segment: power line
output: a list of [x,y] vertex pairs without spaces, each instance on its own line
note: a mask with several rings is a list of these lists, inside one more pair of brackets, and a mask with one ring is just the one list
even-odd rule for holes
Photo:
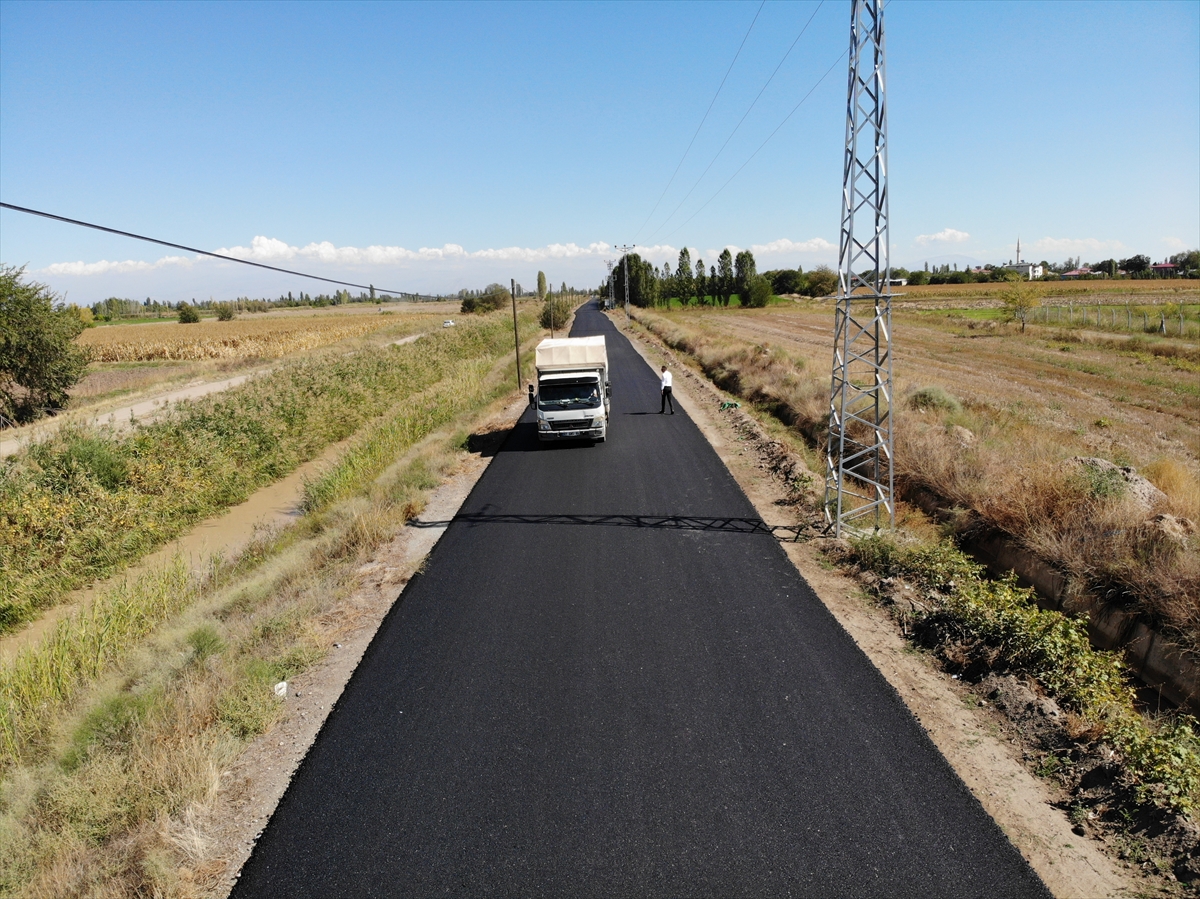
[[[808,28],[825,1],[821,0],[812,14],[796,38],[785,53],[781,60],[758,93],[741,118],[702,173],[676,207],[659,226],[655,231],[661,231],[680,209],[702,181],[755,106],[784,63]],[[654,243],[652,238],[649,242]]]
[[670,179],[667,185],[649,214],[634,236],[634,241],[650,220],[668,191],[709,114],[744,46],[767,0],[763,0],[745,35],[710,104]]
[[75,225],[122,236],[215,258],[305,278],[394,295],[420,297],[427,296],[408,291],[389,290],[369,285],[357,284],[286,269],[182,245],[137,234],[10,204],[0,202],[0,207]]
[[673,236],[693,219],[727,187],[779,131],[820,85],[847,54],[848,50],[840,55],[821,77],[763,142],[714,194],[685,221],[663,239],[666,240]]

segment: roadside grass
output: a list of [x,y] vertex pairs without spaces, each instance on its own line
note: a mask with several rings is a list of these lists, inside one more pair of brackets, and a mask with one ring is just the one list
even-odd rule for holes
[[260,487],[279,479],[329,445],[348,437],[389,406],[400,406],[443,378],[446,366],[463,358],[493,359],[511,339],[511,323],[498,314],[433,334],[406,346],[366,347],[348,355],[329,351],[282,364],[275,371],[221,394],[187,403],[160,420],[122,434],[70,425],[0,465],[0,633],[12,630],[61,600],[68,591],[114,574],[208,515],[240,502]]
[[[485,328],[457,359],[446,360],[439,379],[371,423],[348,453],[312,486],[306,515],[285,531],[261,534],[235,562],[216,564],[198,575],[173,565],[113,590],[92,607],[60,622],[49,636],[0,669],[0,731],[17,734],[15,753],[5,748],[0,796],[0,893],[7,895],[97,896],[114,895],[198,896],[212,894],[226,868],[213,839],[220,822],[216,801],[224,773],[250,741],[269,730],[285,710],[272,688],[321,661],[334,641],[357,625],[361,613],[352,600],[361,564],[423,507],[425,494],[459,463],[463,431],[511,397],[511,344],[504,340],[485,358],[471,352],[491,345]],[[114,606],[132,610],[124,640],[104,613]],[[523,337],[535,333],[531,315],[523,315]],[[107,647],[95,661],[95,646]]]
[[[1167,500],[1150,508],[1125,488],[1097,492],[1072,460],[1081,450],[1039,423],[1040,409],[1016,403],[1005,407],[962,400],[940,385],[896,385],[896,399],[912,410],[895,437],[895,472],[898,495],[906,498],[926,490],[944,505],[962,510],[946,525],[964,538],[993,528],[1019,540],[1026,549],[1096,590],[1135,608],[1191,646],[1200,646],[1200,516],[1200,480],[1185,464],[1164,459],[1144,470],[1146,478],[1158,471]],[[797,430],[815,446],[822,446],[827,425],[828,374],[811,370],[803,360],[772,346],[752,344],[721,332],[719,323],[684,323],[663,314],[640,309],[633,312],[637,320],[668,345],[693,357],[707,376],[721,388],[749,400]]]
[[[897,509],[898,537],[853,540],[840,559],[872,572],[882,582],[904,580],[918,589],[891,606],[905,633],[935,650],[946,667],[969,678],[993,671],[1033,678],[1069,712],[1072,737],[1110,742],[1131,782],[1130,807],[1154,807],[1195,817],[1200,807],[1200,726],[1183,713],[1149,718],[1139,711],[1123,660],[1117,653],[1094,650],[1089,641],[1086,620],[1038,607],[1032,590],[1018,587],[1014,576],[995,581],[953,544],[929,517],[901,500]],[[1122,479],[1064,463],[1063,446],[1037,428],[1033,411],[1017,404],[1002,410],[965,403],[938,385],[898,392],[922,421],[906,420],[906,438],[897,445],[897,467],[905,488],[925,485],[963,510],[949,528],[967,532],[982,521],[1003,526],[1083,576],[1121,582],[1193,635],[1198,631],[1195,584],[1200,583],[1193,550],[1147,524],[1147,510],[1131,505]],[[636,320],[669,346],[692,357],[713,383],[755,404],[769,433],[777,432],[780,420],[808,437],[806,459],[811,468],[824,432],[825,381],[806,383],[803,360],[639,310]],[[1167,510],[1181,517],[1200,516],[1200,482],[1183,462],[1165,457],[1143,467],[1143,475],[1169,496]],[[1012,464],[1013,446],[1021,446],[1016,467]],[[819,499],[813,498],[811,512],[819,513]]]
[[1072,735],[1094,741],[1107,739],[1120,754],[1126,771],[1133,781],[1135,803],[1195,815],[1200,806],[1200,743],[1196,719],[1182,714],[1149,719],[1138,710],[1135,693],[1125,675],[1125,665],[1119,654],[1096,650],[1089,643],[1086,620],[1039,608],[1030,589],[1017,587],[1015,576],[997,580],[985,578],[983,569],[947,541],[903,542],[880,536],[851,541],[850,560],[882,578],[902,578],[917,588],[919,597],[904,608],[893,606],[893,613],[919,642],[934,649],[948,669],[969,678],[996,671],[1031,678],[1074,716],[1068,721]]

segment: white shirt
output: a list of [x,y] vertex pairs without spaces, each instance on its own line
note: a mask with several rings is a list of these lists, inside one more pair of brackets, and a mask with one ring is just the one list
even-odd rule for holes
[[661,384],[662,388],[668,388],[672,387],[672,373],[668,371],[663,371],[660,376]]

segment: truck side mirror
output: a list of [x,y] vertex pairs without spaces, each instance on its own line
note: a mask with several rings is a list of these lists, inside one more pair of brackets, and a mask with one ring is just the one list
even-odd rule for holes
[[529,405],[532,406],[536,404],[536,402],[533,384],[528,384],[528,397]]
[[611,384],[605,384],[605,393],[606,397],[611,397],[612,390],[611,388]]

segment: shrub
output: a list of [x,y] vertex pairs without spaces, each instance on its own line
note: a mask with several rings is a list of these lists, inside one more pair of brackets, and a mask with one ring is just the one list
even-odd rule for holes
[[949,412],[961,412],[961,404],[958,399],[939,386],[929,386],[917,390],[909,396],[907,403],[910,408],[918,410],[937,410]]
[[178,322],[187,324],[198,323],[200,320],[199,312],[193,305],[186,303],[181,303],[178,312]]
[[572,306],[568,300],[551,296],[544,303],[540,318],[541,327],[547,329],[560,329],[564,327],[569,318],[572,311]]
[[773,294],[770,281],[765,276],[755,276],[749,283],[746,295],[743,299],[743,305],[755,308],[762,308],[768,305]]
[[76,346],[73,341],[83,330],[84,324],[78,314],[68,310],[53,308],[59,299],[46,285],[24,281],[24,268],[0,266],[0,413],[23,423],[41,416],[44,410],[59,408],[67,402],[69,389],[81,379],[89,359],[87,351]]
[[810,271],[807,276],[807,284],[804,292],[808,297],[819,297],[832,295],[838,287],[838,275],[827,266],[822,265]]
[[902,547],[883,537],[870,537],[853,543],[853,557],[860,565],[886,577],[906,577],[917,583],[926,604],[912,614],[915,634],[936,647],[950,649],[956,666],[980,672],[999,670],[1035,678],[1047,692],[1105,734],[1122,755],[1125,768],[1136,781],[1136,801],[1191,813],[1200,798],[1200,752],[1197,747],[1194,719],[1184,714],[1152,727],[1137,710],[1134,691],[1126,681],[1120,655],[1091,648],[1085,620],[1037,607],[1032,589],[1017,587],[1015,574],[996,582],[983,578],[983,569],[948,542],[930,546]]
[[231,303],[218,303],[213,307],[216,313],[216,317],[218,321],[232,321],[235,317],[235,311]]

